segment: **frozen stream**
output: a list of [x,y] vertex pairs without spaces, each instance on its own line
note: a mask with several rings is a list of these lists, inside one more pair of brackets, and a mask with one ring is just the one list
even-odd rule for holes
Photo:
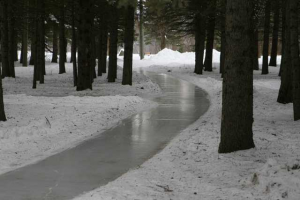
[[177,79],[167,75],[145,72],[154,81],[159,84],[165,95],[154,99],[160,105],[156,108],[137,114],[122,121],[115,127],[104,132],[99,136],[83,143],[76,147],[57,154],[35,164],[27,166],[0,176],[0,200],[59,200],[70,199],[83,193],[90,191],[115,179],[128,171],[129,169],[137,167],[153,156],[161,150],[178,134],[184,129],[197,120],[202,115],[206,112],[209,106],[209,101],[205,92],[199,88],[185,81]]

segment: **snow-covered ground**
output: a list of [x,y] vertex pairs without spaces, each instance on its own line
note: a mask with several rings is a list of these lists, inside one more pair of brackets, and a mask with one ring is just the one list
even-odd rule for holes
[[137,199],[142,200],[167,199],[179,200],[206,199],[213,200],[217,199],[236,200],[247,199],[266,200],[285,199],[300,200],[300,122],[293,122],[292,105],[280,105],[276,101],[280,84],[278,75],[279,68],[270,67],[270,75],[260,75],[260,72],[255,72],[254,91],[254,137],[256,145],[255,149],[228,154],[219,155],[217,152],[220,134],[222,83],[219,73],[218,52],[214,52],[214,72],[199,76],[193,74],[193,67],[194,57],[191,53],[181,54],[169,50],[165,50],[156,56],[149,56],[141,62],[136,55],[134,63],[136,69],[144,68],[152,71],[168,73],[174,76],[188,81],[206,90],[210,96],[211,104],[209,111],[196,122],[176,137],[165,149],[142,165],[125,174],[116,180],[102,187],[76,198],[76,200],[95,200],[106,199],[128,200]]
[[[1,174],[45,158],[61,151],[72,147],[85,140],[98,135],[105,130],[117,124],[121,120],[141,111],[155,107],[155,103],[144,99],[138,96],[153,95],[160,95],[161,91],[158,85],[154,83],[147,77],[141,74],[134,73],[134,86],[121,86],[121,69],[118,70],[118,79],[116,83],[107,83],[106,76],[100,77],[95,80],[93,91],[76,92],[76,90],[73,86],[72,73],[72,64],[67,64],[67,74],[58,75],[58,65],[47,62],[47,74],[44,85],[38,85],[36,90],[32,90],[32,81],[33,67],[22,67],[16,63],[16,79],[8,78],[3,79],[5,109],[8,120],[7,122],[0,122],[0,174]],[[46,59],[49,61],[49,54]]]

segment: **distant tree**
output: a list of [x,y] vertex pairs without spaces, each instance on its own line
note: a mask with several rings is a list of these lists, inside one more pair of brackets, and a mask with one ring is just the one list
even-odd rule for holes
[[265,7],[265,14],[264,31],[264,35],[263,52],[263,59],[262,74],[269,74],[269,67],[268,69],[269,63],[269,45],[270,25],[271,7],[271,0],[266,0]]
[[124,56],[123,76],[122,83],[124,85],[132,85],[132,61],[133,51],[134,35],[135,31],[134,31],[135,13],[136,1],[131,1],[134,2],[126,5],[126,19],[124,43],[125,43]]
[[117,77],[117,59],[118,41],[118,37],[119,17],[119,12],[117,6],[118,6],[118,2],[113,2],[115,3],[109,6],[110,12],[110,19],[109,32],[110,36],[109,43],[109,58],[108,77],[108,82],[115,82],[115,80]]
[[272,66],[276,67],[277,66],[277,62],[278,46],[279,33],[280,19],[280,4],[279,0],[275,0],[274,2],[273,0],[274,19],[272,42],[272,44],[271,57],[269,65]]
[[59,74],[67,73],[66,72],[65,66],[66,58],[66,45],[65,28],[65,0],[61,0],[59,3],[59,8],[60,12],[59,17],[59,56],[60,54],[59,61]]

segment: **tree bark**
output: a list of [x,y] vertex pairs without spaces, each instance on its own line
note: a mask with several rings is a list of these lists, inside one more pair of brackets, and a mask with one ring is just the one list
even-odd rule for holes
[[299,6],[298,0],[288,0],[290,1],[289,5],[290,19],[290,41],[291,57],[291,61],[293,77],[293,101],[294,119],[295,121],[300,120],[300,66],[299,51],[298,20],[298,4]]
[[1,36],[1,43],[2,49],[1,47],[2,61],[2,78],[11,76],[10,75],[9,66],[9,60],[8,45],[9,47],[8,38],[8,19],[7,4],[7,0],[3,0],[0,2],[1,4],[1,15],[2,19]]
[[27,67],[28,65],[28,56],[27,58],[28,54],[28,13],[27,9],[28,5],[28,0],[25,0],[24,8],[25,12],[25,16],[23,24],[24,24],[23,32],[22,37],[22,65],[23,67]]
[[221,48],[220,65],[220,72],[222,75],[223,76],[225,60],[225,56],[226,42],[226,31],[225,33],[226,25],[226,10],[227,0],[223,0],[221,3],[222,10],[221,17],[222,15],[221,22]]
[[79,0],[79,4],[80,10],[79,9],[78,30],[78,74],[77,91],[83,91],[81,90],[91,89],[92,91],[92,78],[93,74],[91,73],[91,69],[93,68],[91,60],[93,57],[93,49],[92,43],[93,41],[91,37],[92,35],[94,19],[92,13],[91,9],[93,6],[93,1],[91,0]]
[[53,22],[53,27],[52,25],[53,33],[53,48],[52,61],[50,62],[54,63],[58,63],[58,35],[57,26],[56,22]]
[[65,7],[64,0],[61,0],[59,22],[59,55],[60,53],[59,62],[59,74],[63,74],[66,73],[65,65],[66,57],[66,45],[65,28]]
[[144,32],[143,25],[144,23],[143,18],[144,8],[143,4],[143,0],[139,0],[139,12],[140,10],[139,19],[139,42],[140,46],[139,44],[140,50],[140,59],[143,60],[144,58]]
[[268,66],[269,62],[269,43],[270,27],[270,23],[271,5],[271,0],[267,0],[265,6],[265,18],[264,31],[264,35],[263,52],[263,59],[262,74],[269,74],[269,70]]
[[108,82],[115,82],[115,80],[117,77],[117,56],[118,38],[118,22],[119,18],[118,13],[116,6],[117,5],[112,5],[111,8],[111,14],[110,33],[109,52],[109,59],[108,78]]
[[273,29],[272,44],[271,57],[270,61],[269,66],[273,66],[276,67],[277,65],[277,59],[278,43],[279,33],[280,11],[279,0],[275,0],[274,3],[275,10],[274,17],[274,24]]
[[223,83],[223,96],[222,111],[221,134],[221,140],[219,148],[219,153],[228,153],[240,150],[250,149],[255,147],[253,139],[252,125],[253,123],[253,67],[251,47],[251,40],[250,36],[251,32],[251,0],[231,0],[227,2],[226,31],[226,40],[227,42],[225,60],[225,67]]
[[15,40],[14,42],[15,38],[14,27],[13,10],[12,3],[14,3],[10,0],[6,1],[8,2],[7,6],[8,12],[8,55],[9,73],[9,77],[11,77],[15,78],[15,67],[14,63],[15,59],[15,53],[14,55],[15,46],[14,48]]
[[134,32],[134,19],[135,11],[134,7],[129,5],[127,8],[126,20],[125,35],[125,42],[124,40],[125,45],[124,60],[123,74],[122,85],[132,85],[132,58],[133,52]]
[[216,5],[217,1],[215,0],[211,0],[209,6],[209,14],[207,22],[208,22],[207,29],[207,36],[205,60],[204,64],[205,70],[206,71],[212,72],[213,70],[213,53],[215,29],[216,11]]
[[[285,27],[285,32],[284,45],[283,43],[284,49],[284,53],[282,58],[281,69],[281,84],[277,101],[279,103],[285,104],[292,103],[293,101],[293,79],[291,61],[291,52],[289,46],[290,48],[290,27],[289,20],[286,20]],[[284,9],[285,9],[285,15],[286,15],[285,19],[290,19],[289,5],[286,5]]]
[[78,78],[77,69],[77,55],[76,57],[77,49],[77,39],[75,25],[75,3],[76,2],[72,1],[72,55],[73,61],[72,59],[73,67],[73,83],[75,88],[77,85]]
[[203,63],[205,44],[205,19],[201,11],[203,11],[203,5],[200,5],[203,3],[198,3],[199,8],[198,8],[199,10],[195,17],[195,40],[195,54],[196,59],[195,64],[195,68],[194,73],[199,74],[203,74],[203,69],[204,65]]

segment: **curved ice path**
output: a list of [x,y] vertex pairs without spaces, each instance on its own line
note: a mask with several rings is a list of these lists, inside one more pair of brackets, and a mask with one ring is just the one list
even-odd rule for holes
[[85,142],[76,147],[50,157],[35,164],[27,166],[0,176],[0,200],[59,200],[70,199],[82,193],[90,191],[115,179],[125,173],[130,169],[140,165],[164,148],[166,144],[184,129],[194,122],[207,111],[209,104],[206,93],[196,86],[185,81],[174,78],[165,74],[160,74],[144,72],[163,89],[164,95],[154,99],[159,105],[157,108],[137,114],[124,120],[117,126],[104,132],[98,137]]

